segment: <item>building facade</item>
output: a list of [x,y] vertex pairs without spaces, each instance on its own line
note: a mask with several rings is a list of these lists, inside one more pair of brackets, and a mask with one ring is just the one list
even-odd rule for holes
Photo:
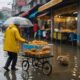
[[10,8],[4,7],[1,9],[1,11],[3,14],[5,18],[6,19],[12,16],[12,10]]
[[[79,22],[78,18],[79,8],[78,2],[79,4],[79,0],[68,0],[70,1],[63,0],[53,0],[48,3],[40,7],[39,10],[41,12],[45,12],[49,11],[50,13],[50,15],[44,15],[40,17],[40,19],[42,22],[45,21],[48,23],[48,21],[51,21],[50,25],[51,23],[51,38],[54,39],[61,41],[70,42],[73,44],[73,43],[77,43],[78,42],[79,44],[80,40],[79,25],[77,23]],[[61,1],[57,4],[56,4],[58,1]],[[53,2],[54,4],[52,4]]]
[[29,11],[30,9],[38,4],[44,4],[48,2],[49,1],[51,0],[13,0],[13,1],[12,7],[13,15],[17,14],[21,12]]

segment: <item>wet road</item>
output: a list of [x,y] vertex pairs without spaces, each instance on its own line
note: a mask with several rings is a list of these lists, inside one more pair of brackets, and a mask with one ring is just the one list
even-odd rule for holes
[[[18,59],[17,67],[20,69],[16,71],[12,71],[6,72],[3,68],[3,67],[7,58],[7,56],[3,50],[3,35],[4,34],[0,33],[0,80],[80,80],[80,68],[79,70],[80,66],[80,60],[79,62],[80,56],[80,49],[76,47],[68,45],[58,44],[54,43],[56,44],[53,44],[52,48],[53,50],[52,54],[54,54],[54,57],[52,58],[50,63],[52,64],[52,69],[53,67],[52,72],[52,74],[48,76],[44,75],[41,70],[35,69],[31,66],[30,67],[28,71],[26,72],[22,70],[21,63],[23,58],[19,54]],[[58,55],[65,55],[69,56],[69,66],[62,66],[59,64],[58,63],[56,60]]]

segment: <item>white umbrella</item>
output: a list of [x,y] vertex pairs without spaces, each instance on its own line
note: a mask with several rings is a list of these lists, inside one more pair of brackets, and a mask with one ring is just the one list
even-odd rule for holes
[[20,23],[21,27],[32,27],[33,26],[32,22],[28,19],[21,17],[10,17],[10,18],[6,20],[3,24],[5,26],[7,26],[11,24],[15,24],[13,23],[16,22]]

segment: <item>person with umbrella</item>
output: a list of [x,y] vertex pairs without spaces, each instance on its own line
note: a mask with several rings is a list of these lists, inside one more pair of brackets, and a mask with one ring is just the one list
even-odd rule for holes
[[8,54],[8,58],[6,63],[4,67],[5,70],[9,71],[8,67],[9,67],[11,62],[12,62],[11,69],[12,70],[16,70],[17,56],[18,54],[16,53],[18,53],[20,48],[19,47],[19,42],[27,43],[28,41],[21,37],[20,34],[19,29],[20,29],[19,25],[20,27],[20,23],[18,21],[14,21],[14,24],[10,24],[8,28],[6,30],[4,36],[4,47],[3,48],[5,52],[6,50]]

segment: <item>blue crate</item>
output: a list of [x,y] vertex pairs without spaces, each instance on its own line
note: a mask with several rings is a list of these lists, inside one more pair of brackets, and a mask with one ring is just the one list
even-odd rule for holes
[[23,44],[23,50],[28,49],[40,49],[42,47],[35,45],[27,44]]

